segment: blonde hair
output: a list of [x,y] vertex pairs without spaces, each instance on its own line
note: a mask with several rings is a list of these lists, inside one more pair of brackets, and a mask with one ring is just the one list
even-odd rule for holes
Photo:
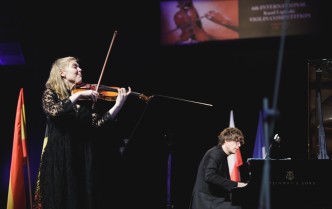
[[219,134],[218,139],[218,144],[221,145],[225,143],[225,141],[233,141],[240,142],[242,146],[245,143],[243,134],[242,133],[238,128],[233,127],[229,127],[227,128],[226,128]]
[[67,85],[61,75],[62,70],[68,66],[71,61],[78,61],[78,59],[74,57],[70,56],[66,57],[60,58],[54,61],[52,65],[49,77],[45,85],[46,87],[51,89],[55,91],[58,95],[60,99],[64,99],[69,97],[70,96],[70,92]]

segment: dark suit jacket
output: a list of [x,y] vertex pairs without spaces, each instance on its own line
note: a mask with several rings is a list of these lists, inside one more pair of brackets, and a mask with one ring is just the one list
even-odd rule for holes
[[231,189],[237,186],[237,182],[230,180],[229,170],[226,153],[218,146],[214,146],[206,152],[200,163],[190,205],[190,209],[217,209],[236,208],[240,207],[231,207],[230,199],[229,198]]

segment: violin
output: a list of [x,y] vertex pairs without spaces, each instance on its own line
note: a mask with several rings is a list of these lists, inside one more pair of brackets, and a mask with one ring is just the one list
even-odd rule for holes
[[198,13],[191,0],[179,0],[179,5],[178,3],[179,10],[174,16],[174,20],[178,28],[182,29],[181,30],[180,40],[182,41],[186,41],[190,39],[197,41],[206,41],[211,39],[211,37],[204,30],[199,16]]
[[[99,99],[107,101],[115,101],[118,95],[118,89],[121,87],[112,87],[103,85],[99,85],[98,91],[99,95]],[[74,93],[87,90],[92,90],[96,91],[97,87],[97,84],[89,84],[83,83],[78,85],[77,85],[73,88],[72,93]],[[132,95],[136,96],[140,99],[146,102],[150,101],[148,100],[151,98],[141,93],[135,92],[131,92],[130,95]]]

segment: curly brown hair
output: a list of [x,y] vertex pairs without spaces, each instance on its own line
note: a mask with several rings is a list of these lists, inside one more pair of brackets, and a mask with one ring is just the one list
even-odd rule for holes
[[245,143],[243,133],[238,128],[232,127],[228,127],[221,131],[221,132],[218,137],[218,143],[219,145],[223,145],[225,142],[226,141],[233,141],[240,142],[242,146]]

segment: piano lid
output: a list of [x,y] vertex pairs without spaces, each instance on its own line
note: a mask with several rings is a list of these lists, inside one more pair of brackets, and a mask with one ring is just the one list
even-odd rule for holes
[[[320,149],[319,136],[318,129],[320,116],[322,119],[322,121],[325,132],[325,138],[327,153],[331,159],[332,151],[332,59],[319,59],[315,60],[309,60],[308,63],[308,153],[308,157],[312,159],[316,159],[318,155]],[[318,115],[317,106],[317,92],[320,92],[321,108],[321,115]]]

